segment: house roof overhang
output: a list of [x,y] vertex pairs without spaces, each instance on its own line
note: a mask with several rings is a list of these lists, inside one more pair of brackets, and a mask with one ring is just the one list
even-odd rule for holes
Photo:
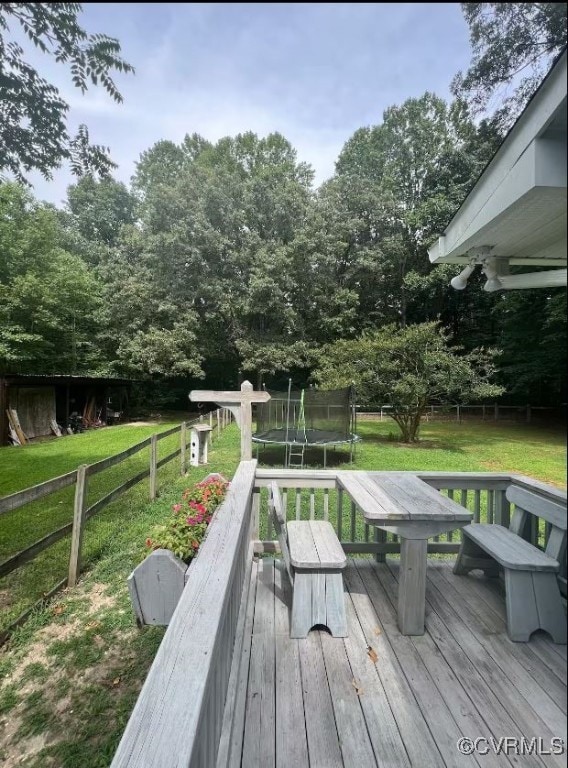
[[541,272],[534,272],[536,284],[566,284],[567,249],[566,245],[567,225],[567,53],[563,52],[509,133],[442,235],[428,250],[430,261],[435,264],[491,264],[488,277],[498,275],[502,288],[533,287],[527,275],[508,275],[509,266],[538,267],[556,267],[546,276]]

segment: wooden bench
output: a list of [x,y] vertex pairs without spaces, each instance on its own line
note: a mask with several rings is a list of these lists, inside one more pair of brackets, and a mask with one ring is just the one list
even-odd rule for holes
[[347,626],[342,571],[347,562],[345,554],[331,524],[326,521],[291,521],[287,524],[280,491],[276,483],[272,481],[269,493],[269,506],[281,549],[282,555],[293,590],[291,625],[290,636],[294,638],[305,638],[315,625],[325,625],[334,637],[347,637]]
[[[461,547],[454,569],[454,574],[465,574],[474,569],[481,569],[489,576],[498,575],[500,565],[504,569],[506,594],[507,626],[510,639],[519,642],[527,642],[534,631],[541,629],[549,633],[555,643],[566,644],[567,639],[565,615],[557,578],[566,549],[567,508],[515,485],[506,490],[506,499],[516,505],[509,529],[496,525],[473,524],[464,528]],[[539,549],[521,537],[530,515],[546,520],[549,534],[545,552]]]

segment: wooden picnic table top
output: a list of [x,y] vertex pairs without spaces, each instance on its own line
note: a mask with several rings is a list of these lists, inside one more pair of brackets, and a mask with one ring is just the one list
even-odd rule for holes
[[456,522],[460,524],[471,521],[473,515],[463,507],[440,493],[415,475],[396,473],[378,476],[362,471],[339,471],[336,476],[339,486],[345,490],[360,509],[366,522],[370,524],[391,524],[397,521],[415,522]]

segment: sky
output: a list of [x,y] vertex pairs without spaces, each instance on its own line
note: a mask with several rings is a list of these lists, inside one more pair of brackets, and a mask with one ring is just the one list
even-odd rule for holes
[[[114,177],[128,184],[140,154],[162,138],[180,142],[187,133],[198,133],[210,141],[250,130],[262,136],[278,130],[294,145],[299,159],[313,165],[316,185],[332,175],[341,147],[359,127],[381,123],[384,109],[429,91],[449,99],[452,76],[470,62],[469,34],[459,4],[434,3],[320,4],[299,3],[223,4],[85,3],[79,20],[89,33],[102,32],[119,39],[124,58],[134,66],[137,74],[114,77],[125,100],[119,106],[98,87],[84,95],[73,87],[68,70],[40,52],[30,51],[28,56],[45,78],[54,83],[70,106],[69,125],[72,132],[81,123],[87,123],[92,143],[108,146],[118,167]],[[69,170],[63,167],[48,183],[38,173],[30,177],[37,197],[60,205],[73,178]]]

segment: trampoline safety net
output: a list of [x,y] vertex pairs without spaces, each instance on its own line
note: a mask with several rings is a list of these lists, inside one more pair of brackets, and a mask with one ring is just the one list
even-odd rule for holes
[[345,442],[351,442],[354,438],[352,420],[352,388],[334,390],[318,390],[310,389],[291,391],[289,397],[288,392],[269,391],[271,398],[268,402],[256,404],[256,430],[252,440],[265,443],[302,443],[308,445],[321,445]]

